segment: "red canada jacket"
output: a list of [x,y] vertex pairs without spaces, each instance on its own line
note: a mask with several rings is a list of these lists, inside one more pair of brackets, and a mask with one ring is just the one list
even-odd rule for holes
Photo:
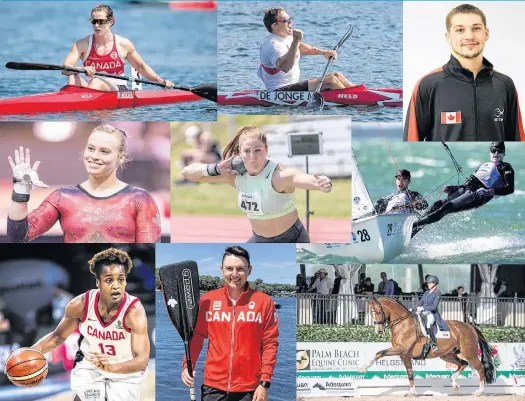
[[[227,392],[245,392],[254,391],[262,380],[271,382],[277,359],[278,343],[278,326],[279,322],[273,301],[270,296],[250,288],[248,283],[246,289],[235,303],[231,301],[226,285],[222,288],[205,293],[200,300],[197,321],[190,347],[190,355],[194,364],[203,348],[204,339],[208,339],[208,350],[205,362],[203,384]],[[186,357],[182,365],[186,368]]]

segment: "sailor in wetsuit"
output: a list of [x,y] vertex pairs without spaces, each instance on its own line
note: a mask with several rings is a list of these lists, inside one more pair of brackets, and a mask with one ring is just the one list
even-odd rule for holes
[[501,142],[492,142],[490,148],[491,161],[482,164],[466,181],[464,185],[456,186],[447,186],[442,190],[449,195],[445,200],[439,200],[433,204],[427,215],[415,223],[412,236],[425,225],[437,222],[447,214],[471,209],[479,207],[489,202],[495,195],[500,196],[508,195],[514,193],[514,171],[511,165],[503,161],[505,153],[505,143]]
[[419,210],[424,210],[428,207],[428,203],[419,192],[409,190],[408,187],[411,181],[411,175],[410,171],[403,169],[397,171],[395,178],[396,178],[396,183],[397,191],[385,197],[377,198],[374,208],[378,214],[387,213],[413,213],[414,209]]

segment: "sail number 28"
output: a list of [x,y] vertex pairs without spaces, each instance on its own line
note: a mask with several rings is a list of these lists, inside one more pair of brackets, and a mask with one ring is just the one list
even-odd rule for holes
[[370,241],[370,237],[366,229],[362,230],[358,230],[357,233],[359,235],[360,235],[361,242]]

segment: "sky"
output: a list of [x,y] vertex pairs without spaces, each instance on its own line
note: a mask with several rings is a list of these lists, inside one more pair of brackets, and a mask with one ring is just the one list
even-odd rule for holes
[[266,283],[275,284],[288,284],[295,285],[297,272],[296,257],[296,244],[267,244],[253,243],[233,244],[225,243],[217,244],[213,243],[197,244],[156,244],[156,268],[169,264],[189,260],[196,261],[199,269],[199,275],[221,276],[220,267],[224,250],[229,246],[238,245],[246,249],[249,253],[252,266],[252,273],[247,280],[252,281],[259,278]]

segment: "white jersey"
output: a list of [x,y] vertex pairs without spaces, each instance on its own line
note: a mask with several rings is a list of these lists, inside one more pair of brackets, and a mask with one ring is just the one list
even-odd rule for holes
[[488,190],[494,187],[498,188],[503,185],[503,180],[497,168],[497,164],[493,162],[486,162],[481,165],[475,173],[475,175],[483,184]]
[[[139,301],[138,298],[125,293],[124,298],[117,312],[112,320],[106,324],[99,315],[98,306],[100,292],[97,288],[86,293],[84,313],[80,324],[79,329],[81,335],[80,350],[84,355],[94,352],[102,353],[107,355],[110,364],[125,362],[133,359],[131,344],[131,330],[126,326],[125,319],[130,307]],[[84,358],[82,362],[84,368],[87,364],[91,365],[92,369],[102,372]],[[142,375],[142,371],[133,374],[125,375],[129,377]],[[111,374],[103,372],[105,376],[115,375],[122,376],[122,374]]]
[[299,63],[300,55],[299,50],[293,67],[290,71],[286,73],[276,67],[276,63],[278,59],[286,54],[289,50],[293,41],[293,37],[289,36],[282,38],[272,33],[270,33],[261,44],[260,49],[260,63],[258,75],[264,83],[267,91],[273,91],[281,87],[299,82],[300,78],[300,72]]
[[394,195],[389,201],[386,208],[386,213],[409,213],[413,212],[413,208],[411,204],[410,200],[405,192],[401,192]]

